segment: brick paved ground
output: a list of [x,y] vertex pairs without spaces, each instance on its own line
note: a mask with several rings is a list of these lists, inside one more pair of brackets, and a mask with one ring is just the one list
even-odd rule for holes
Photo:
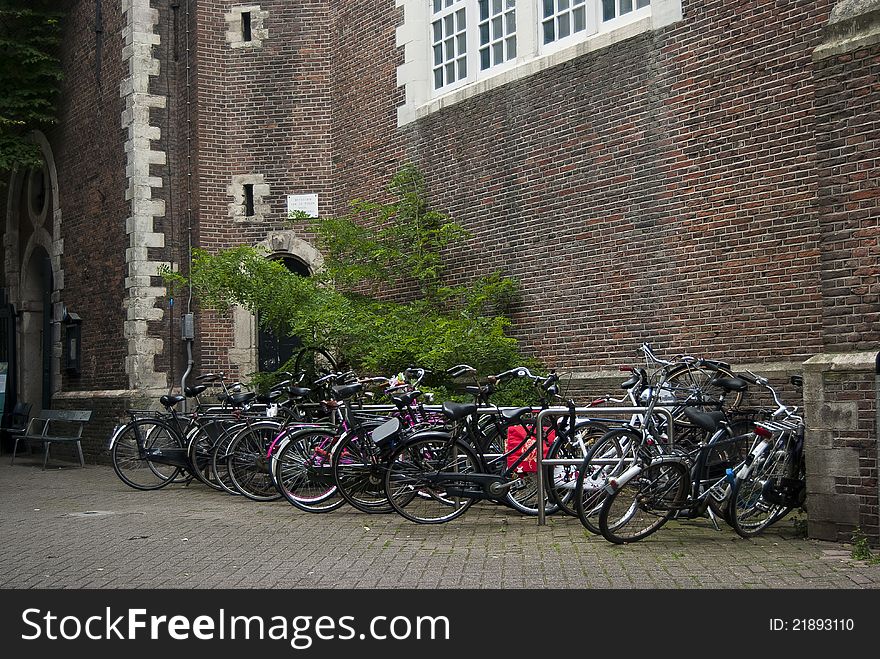
[[756,539],[742,540],[728,528],[716,532],[706,520],[670,524],[645,541],[624,547],[612,546],[600,537],[590,537],[575,518],[550,517],[546,527],[538,527],[535,520],[490,504],[476,505],[462,518],[441,526],[414,525],[394,515],[370,516],[344,509],[323,516],[298,512],[285,502],[257,503],[215,492],[203,486],[174,486],[150,493],[128,489],[107,466],[40,470],[35,458],[10,466],[6,455],[0,468],[0,588],[263,588],[278,587],[301,588],[525,588],[877,588],[880,584],[880,566],[851,560],[849,546],[803,539],[788,519]]

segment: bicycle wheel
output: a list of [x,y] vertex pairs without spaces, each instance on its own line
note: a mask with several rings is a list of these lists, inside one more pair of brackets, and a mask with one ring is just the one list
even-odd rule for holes
[[577,517],[574,495],[579,468],[591,448],[599,438],[608,432],[607,426],[603,423],[592,421],[584,421],[576,425],[574,433],[569,432],[561,433],[556,439],[548,452],[547,459],[567,459],[578,460],[579,464],[561,465],[546,468],[545,475],[545,481],[553,501],[564,514]]
[[195,476],[202,482],[210,487],[219,491],[223,490],[213,470],[213,447],[223,432],[224,426],[229,421],[208,420],[193,430],[187,438],[187,454]]
[[702,472],[699,476],[700,492],[705,496],[709,508],[715,516],[722,519],[729,524],[728,513],[728,504],[732,490],[731,481],[726,475],[728,470],[737,471],[744,462],[752,444],[754,436],[751,432],[752,424],[746,421],[738,421],[730,423],[730,432],[720,437],[701,450],[706,453],[703,457]]
[[232,441],[238,433],[245,428],[245,423],[238,423],[224,429],[222,434],[214,444],[212,452],[212,466],[211,468],[217,483],[221,486],[222,490],[233,495],[239,495],[240,493],[231,479],[229,468],[229,448]]
[[140,490],[155,490],[170,484],[182,470],[179,466],[170,465],[152,461],[148,457],[152,452],[157,458],[160,451],[183,449],[183,443],[175,429],[159,419],[137,419],[123,427],[116,437],[111,452],[112,465],[117,476],[130,487]]
[[279,432],[281,425],[278,421],[265,420],[251,424],[236,435],[229,445],[227,462],[230,479],[237,490],[247,498],[257,501],[271,501],[280,499],[282,495],[275,486],[269,468],[268,448]]
[[689,490],[690,470],[686,463],[677,461],[656,461],[647,466],[638,474],[605,499],[598,518],[600,531],[607,540],[617,545],[640,540],[657,531],[678,510],[687,505],[687,495]]
[[790,512],[791,508],[773,503],[764,497],[765,487],[775,479],[781,478],[785,471],[786,451],[778,451],[768,447],[764,454],[756,457],[747,477],[735,479],[731,491],[726,520],[741,537],[751,537],[758,534]]
[[[700,366],[690,363],[683,363],[670,369],[667,381],[667,390],[675,398],[673,403],[677,408],[694,407],[707,412],[720,409],[737,407],[742,399],[743,393],[738,391],[728,391],[712,382],[717,378],[732,378],[736,375],[729,369],[720,365],[706,364]],[[685,427],[693,427],[693,423],[680,412],[674,419],[676,424]]]
[[388,498],[395,511],[410,521],[427,524],[445,523],[461,515],[474,503],[474,498],[466,496],[469,491],[474,492],[479,486],[456,478],[457,474],[479,473],[479,461],[473,450],[465,443],[440,433],[433,433],[429,436],[421,437],[415,436],[395,450],[391,456],[385,478],[385,486]]
[[332,466],[334,481],[342,497],[357,510],[368,513],[386,513],[394,511],[385,492],[384,482],[385,472],[387,468],[387,454],[383,459],[368,430],[356,433],[352,432],[343,436],[340,444],[333,453]]
[[625,428],[619,428],[610,431],[597,440],[590,449],[578,471],[575,484],[574,503],[578,518],[589,531],[595,534],[601,533],[598,523],[598,517],[607,494],[605,487],[610,477],[620,474],[634,463],[637,448],[643,441],[642,435],[634,430]]
[[332,446],[339,440],[334,430],[309,428],[292,432],[286,437],[282,439],[283,445],[274,461],[274,471],[275,481],[285,499],[300,510],[316,513],[330,512],[342,506],[345,502],[334,482],[331,458]]

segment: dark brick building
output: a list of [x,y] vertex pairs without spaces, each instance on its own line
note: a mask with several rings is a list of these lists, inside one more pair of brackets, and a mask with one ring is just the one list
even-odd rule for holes
[[[788,374],[803,373],[807,419],[810,534],[846,540],[855,526],[878,538],[876,354],[880,346],[878,170],[880,107],[880,3],[875,0],[421,0],[261,0],[249,3],[219,0],[70,0],[65,42],[65,92],[60,123],[51,134],[38,136],[48,162],[43,172],[10,175],[4,236],[6,297],[18,310],[18,396],[55,405],[99,409],[93,451],[126,405],[178,386],[187,364],[179,323],[189,301],[170,298],[157,274],[162,264],[185,269],[190,248],[258,244],[313,271],[322,262],[305,228],[285,226],[289,206],[336,214],[353,198],[381,198],[391,175],[407,160],[426,174],[433,204],[472,230],[469,248],[454,256],[454,271],[462,281],[485,268],[501,268],[522,282],[523,298],[514,312],[515,332],[527,350],[550,366],[574,370],[585,387],[604,391],[617,363],[632,361],[638,343],[650,339],[664,351],[711,355],[782,381]],[[226,316],[198,313],[194,360],[200,370],[255,371],[261,358],[253,318],[241,311]],[[83,318],[80,371],[65,370],[63,307]]]

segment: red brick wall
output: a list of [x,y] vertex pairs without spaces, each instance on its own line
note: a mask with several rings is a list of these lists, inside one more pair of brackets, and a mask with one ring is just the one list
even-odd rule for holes
[[128,70],[122,59],[122,19],[119,3],[103,2],[104,29],[100,79],[96,75],[95,5],[93,0],[70,3],[70,12],[66,20],[63,44],[63,99],[59,111],[59,123],[49,135],[57,165],[64,248],[61,264],[64,271],[63,303],[82,318],[82,375],[75,378],[63,377],[64,390],[127,388],[124,364],[128,346],[123,335],[124,309],[125,250],[129,246],[124,225],[131,211],[125,197],[127,182],[125,171],[124,132],[120,127],[120,117],[124,108],[119,93],[119,83]]
[[[263,0],[253,3],[232,2],[228,0],[198,0],[197,6],[198,155],[199,169],[198,245],[210,251],[229,246],[260,243],[270,231],[286,228],[286,194],[318,193],[322,213],[330,213],[332,196],[330,138],[331,103],[330,76],[330,39],[332,27],[328,3],[315,0]],[[226,206],[232,201],[226,189],[233,175],[262,174],[271,188],[271,215],[262,222],[232,222]],[[233,49],[225,40],[227,24],[223,17],[230,7],[256,3],[269,14],[266,24],[270,34],[260,48]],[[200,318],[200,364],[230,371],[225,351],[231,343],[231,329],[228,318],[215,325],[212,313]],[[298,226],[302,238],[308,239],[303,226]]]
[[857,343],[864,349],[880,347],[880,245],[877,240],[880,236],[880,143],[877,138],[880,127],[880,97],[877,92],[880,81],[880,47],[876,46],[824,60],[815,66],[816,87],[815,104],[819,186],[818,197],[823,245],[822,255],[823,329],[825,346],[832,351],[850,349]]
[[827,14],[828,2],[781,11],[778,3],[684,2],[684,21],[580,58],[437,113],[405,130],[409,153],[427,173],[437,206],[451,213],[475,233],[457,268],[463,278],[476,269],[500,267],[523,282],[523,298],[515,313],[517,335],[534,354],[552,365],[596,367],[630,356],[641,341],[652,338],[664,350],[709,353],[734,361],[803,357],[821,347],[821,312],[810,57]]

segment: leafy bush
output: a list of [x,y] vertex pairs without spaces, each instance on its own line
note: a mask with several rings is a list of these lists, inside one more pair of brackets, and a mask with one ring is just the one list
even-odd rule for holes
[[[222,309],[236,303],[257,314],[260,322],[277,334],[298,336],[307,344],[323,346],[331,351],[341,364],[362,374],[389,375],[414,365],[439,373],[456,364],[469,363],[482,374],[496,373],[523,363],[535,367],[535,361],[523,359],[516,340],[507,335],[510,323],[504,313],[516,295],[517,283],[498,271],[462,285],[450,286],[444,278],[443,251],[465,238],[468,232],[445,216],[427,208],[423,179],[416,169],[407,165],[392,179],[390,191],[393,202],[383,204],[355,200],[348,216],[313,220],[312,226],[325,259],[323,271],[308,279],[295,275],[254,247],[242,246],[212,254],[195,249],[190,280],[203,306]],[[169,283],[185,284],[185,279],[174,273],[163,273]],[[393,299],[387,291],[397,290]]]

